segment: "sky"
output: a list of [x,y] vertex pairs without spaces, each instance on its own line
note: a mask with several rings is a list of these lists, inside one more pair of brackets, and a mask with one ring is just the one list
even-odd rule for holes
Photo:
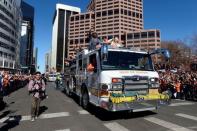
[[[197,34],[197,0],[142,0],[144,1],[143,5],[144,9],[144,29],[159,29],[161,32],[161,40],[180,40],[187,41],[191,38],[193,34]],[[45,61],[45,54],[50,51],[52,38],[52,21],[55,10],[56,3],[60,3],[69,5],[79,7],[81,8],[82,12],[85,12],[89,0],[23,0],[27,3],[34,7],[35,11],[35,17],[34,24],[35,28],[34,37],[34,47],[38,47],[38,61],[39,71],[44,71]]]

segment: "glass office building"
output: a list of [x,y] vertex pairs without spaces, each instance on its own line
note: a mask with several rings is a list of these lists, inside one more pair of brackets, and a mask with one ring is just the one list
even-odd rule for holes
[[20,42],[21,16],[21,11],[20,7],[21,3],[21,0],[0,0],[0,70],[13,70],[18,69],[19,65],[19,48]]
[[22,16],[21,33],[20,50],[20,64],[22,69],[27,69],[31,72],[33,73],[32,71],[36,69],[31,69],[36,67],[33,67],[33,57],[34,39],[34,7],[24,2],[21,3],[21,7],[23,18]]

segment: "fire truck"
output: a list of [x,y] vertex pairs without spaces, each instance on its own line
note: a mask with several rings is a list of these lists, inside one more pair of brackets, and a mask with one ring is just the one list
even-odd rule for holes
[[78,96],[79,100],[79,104],[84,108],[87,109],[90,103],[91,104],[106,110],[115,112],[118,111],[126,111],[137,112],[141,111],[154,110],[158,108],[162,104],[166,104],[170,102],[170,97],[167,92],[163,93],[160,92],[159,75],[154,69],[153,63],[151,57],[152,55],[160,53],[169,58],[169,51],[162,49],[158,49],[151,52],[147,52],[139,50],[135,50],[127,48],[111,48],[108,46],[102,46],[100,49],[90,50],[85,49],[81,52],[77,53],[76,58],[71,64],[68,69],[69,74],[67,74],[65,90],[68,95],[74,94]]

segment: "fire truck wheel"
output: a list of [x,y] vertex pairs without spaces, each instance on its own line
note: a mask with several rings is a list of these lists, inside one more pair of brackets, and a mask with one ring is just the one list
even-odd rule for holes
[[82,107],[85,109],[87,109],[89,104],[89,97],[87,91],[85,90],[82,95]]

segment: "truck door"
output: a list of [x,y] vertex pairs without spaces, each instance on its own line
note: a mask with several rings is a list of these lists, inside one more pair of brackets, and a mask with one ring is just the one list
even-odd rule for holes
[[77,66],[76,77],[76,92],[79,96],[80,92],[80,91],[82,83],[82,77],[83,73],[82,68],[82,58],[81,54],[78,58],[77,62]]
[[98,98],[99,88],[99,76],[98,78],[99,72],[99,67],[98,69],[99,65],[98,62],[99,62],[98,60],[99,56],[98,58],[98,53],[93,53],[95,54],[92,54],[89,56],[89,60],[88,65],[92,64],[90,65],[93,66],[93,70],[92,71],[88,71],[87,76],[88,76],[88,80],[87,85],[90,92],[90,101],[94,103],[94,104],[98,104],[99,96]]

